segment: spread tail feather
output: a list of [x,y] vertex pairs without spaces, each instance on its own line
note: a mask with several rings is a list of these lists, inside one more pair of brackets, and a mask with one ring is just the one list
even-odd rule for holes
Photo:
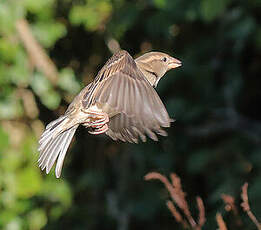
[[57,178],[60,177],[63,164],[66,153],[70,143],[73,137],[75,132],[79,125],[77,124],[73,126],[67,124],[70,124],[70,120],[67,116],[63,116],[47,125],[46,129],[42,135],[39,141],[39,146],[38,151],[41,153],[38,160],[39,166],[42,170],[46,169],[46,173],[49,173],[56,160],[57,162],[55,172]]

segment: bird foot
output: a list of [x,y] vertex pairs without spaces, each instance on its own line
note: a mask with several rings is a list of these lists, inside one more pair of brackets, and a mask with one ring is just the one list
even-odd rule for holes
[[89,121],[83,124],[86,127],[92,129],[89,131],[87,131],[91,134],[100,134],[105,132],[108,130],[108,126],[107,124],[109,121],[109,117],[107,113],[101,111],[93,110],[88,110],[89,120]]
[[101,127],[92,129],[93,130],[87,131],[91,134],[95,134],[95,135],[99,134],[104,133],[108,130],[108,125],[106,124]]
[[109,117],[107,113],[94,111],[91,110],[89,111],[88,112],[90,116],[90,121],[88,122],[88,126],[95,128],[99,128],[103,126],[107,123],[109,122]]

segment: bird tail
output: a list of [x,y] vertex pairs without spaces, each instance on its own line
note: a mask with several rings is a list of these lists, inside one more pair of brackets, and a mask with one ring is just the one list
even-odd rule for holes
[[57,162],[55,172],[57,178],[60,177],[63,164],[64,160],[67,150],[77,128],[78,128],[79,124],[74,124],[72,120],[66,114],[53,121],[46,126],[46,128],[39,141],[39,146],[38,151],[41,153],[38,160],[39,166],[42,170],[46,169],[46,173],[48,174],[57,158]]

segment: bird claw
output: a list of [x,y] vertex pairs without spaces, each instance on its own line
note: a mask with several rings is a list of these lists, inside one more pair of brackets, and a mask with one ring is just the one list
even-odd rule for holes
[[89,110],[88,112],[90,120],[82,125],[86,126],[88,128],[92,128],[92,130],[88,131],[91,134],[100,134],[105,132],[108,130],[108,126],[107,124],[109,121],[109,117],[107,113],[98,111]]
[[90,126],[94,128],[99,128],[103,126],[107,123],[109,122],[109,118],[107,114],[105,113],[104,113],[101,118],[99,118],[95,117],[95,120],[91,122],[90,121]]
[[91,115],[95,115],[96,116],[92,117],[91,121],[89,122],[89,126],[93,127],[94,128],[98,128],[103,126],[107,123],[109,122],[109,118],[107,113],[99,113],[95,112],[97,113],[91,113]]
[[106,124],[98,128],[94,128],[93,130],[87,131],[91,134],[95,134],[95,135],[99,134],[104,133],[108,130],[108,125]]

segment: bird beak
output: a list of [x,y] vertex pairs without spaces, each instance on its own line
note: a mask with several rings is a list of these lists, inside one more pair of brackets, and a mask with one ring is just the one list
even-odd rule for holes
[[176,68],[182,65],[181,61],[177,60],[179,59],[172,58],[171,59],[168,65],[168,70]]

